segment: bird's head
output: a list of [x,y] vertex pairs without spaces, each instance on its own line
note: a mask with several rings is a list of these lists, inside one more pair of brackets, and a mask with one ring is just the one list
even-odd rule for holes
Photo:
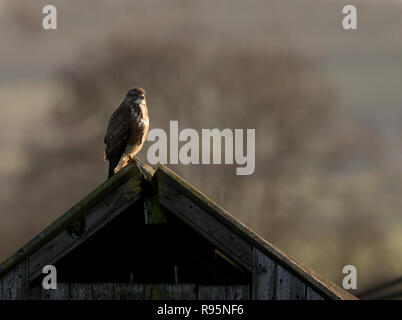
[[141,88],[135,88],[130,90],[129,90],[126,97],[126,102],[130,104],[135,103],[139,104],[143,100],[145,100],[145,90]]

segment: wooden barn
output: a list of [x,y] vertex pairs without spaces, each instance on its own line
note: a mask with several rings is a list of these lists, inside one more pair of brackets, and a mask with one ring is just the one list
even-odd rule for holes
[[[132,164],[106,181],[0,265],[0,299],[49,299],[72,300],[95,299],[139,300],[148,299],[185,299],[196,300],[219,299],[305,299],[309,300],[334,299],[356,299],[355,297],[312,271],[296,262],[256,234],[162,164],[156,171],[149,166]],[[57,289],[43,289],[42,282],[45,276],[42,269],[47,265],[55,265],[57,272]]]

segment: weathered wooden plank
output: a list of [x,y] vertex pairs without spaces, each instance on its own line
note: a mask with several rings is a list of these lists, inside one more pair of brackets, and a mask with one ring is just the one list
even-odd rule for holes
[[45,290],[39,285],[32,288],[29,292],[29,299],[34,300],[67,300],[71,299],[78,300],[84,299],[85,300],[144,300],[144,285],[140,284],[110,283],[72,284],[73,288],[73,292],[70,295],[70,284],[66,283],[58,283],[56,290]]
[[144,298],[144,285],[140,284],[114,284],[114,289],[113,298],[116,300],[143,300]]
[[92,299],[95,300],[111,300],[113,299],[114,291],[114,287],[112,283],[93,283],[92,286]]
[[139,191],[141,191],[140,180],[136,179],[132,179],[121,186],[111,195],[96,205],[82,218],[66,229],[62,231],[31,256],[29,266],[30,282],[41,274],[43,266],[49,264],[53,264],[62,257],[88,238],[97,231],[140,198]]
[[92,299],[97,300],[144,300],[144,285],[136,284],[114,283],[93,283],[92,286]]
[[171,211],[176,216],[210,241],[222,251],[227,254],[237,262],[248,270],[252,270],[252,246],[238,235],[230,230],[217,220],[204,211],[195,203],[181,194],[176,190],[172,188],[163,181],[159,181],[159,189],[160,203]]
[[30,294],[30,299],[53,300],[70,300],[68,299],[77,300],[144,300],[144,285],[138,284],[133,285],[122,283],[99,283],[71,284],[72,288],[70,293],[70,284],[66,283],[58,283],[56,290],[46,290],[38,286],[31,289]]
[[2,280],[2,299],[7,300],[21,300],[28,299],[28,294],[29,288],[27,272],[27,259],[24,259],[13,269],[4,276]]
[[250,297],[250,290],[249,286],[245,285],[226,286],[222,285],[217,286],[201,285],[198,287],[197,296],[198,300],[248,300]]
[[261,300],[271,300],[274,298],[275,286],[275,262],[269,257],[265,254],[261,252],[258,248],[254,248],[253,253],[254,259],[254,264],[252,288],[252,299]]
[[307,285],[306,300],[325,300],[323,296],[322,296],[318,293],[312,288],[308,286]]
[[198,300],[225,300],[226,298],[227,293],[226,286],[211,286],[202,285],[198,286],[198,295],[197,293]]
[[247,285],[238,285],[236,286],[227,286],[226,291],[226,296],[227,300],[249,300],[250,298],[250,287]]
[[69,294],[70,300],[91,300],[92,298],[92,285],[87,283],[73,283],[71,284],[70,285],[70,292]]
[[70,298],[70,294],[69,289],[70,291],[70,285],[67,283],[57,283],[57,289],[45,289],[41,286],[41,299],[44,300],[69,300]]
[[145,287],[145,300],[196,300],[196,284],[146,284]]
[[123,283],[93,283],[92,286],[92,299],[97,300],[144,300],[144,286],[139,284],[132,285]]
[[[112,298],[110,299],[117,300],[130,300],[125,297],[127,296],[126,289],[126,284],[120,283],[113,283],[112,286]],[[101,285],[100,283],[99,285]]]
[[74,240],[71,234],[67,230],[63,230],[63,231],[45,245],[37,252],[29,257],[29,267],[30,281],[42,274],[43,267],[46,265],[53,264],[57,261],[56,257],[58,252],[61,252],[70,245]]
[[280,265],[278,263],[276,270],[277,270],[276,275],[276,287],[275,298],[278,300],[304,300],[306,297],[306,285],[298,278]]

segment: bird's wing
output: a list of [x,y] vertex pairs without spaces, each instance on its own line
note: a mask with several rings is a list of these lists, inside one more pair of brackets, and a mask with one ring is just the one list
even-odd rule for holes
[[105,150],[105,157],[109,162],[109,171],[114,169],[117,165],[124,151],[127,144],[128,139],[130,135],[130,111],[128,107],[124,105],[122,105],[113,113],[110,119],[104,141],[106,145]]

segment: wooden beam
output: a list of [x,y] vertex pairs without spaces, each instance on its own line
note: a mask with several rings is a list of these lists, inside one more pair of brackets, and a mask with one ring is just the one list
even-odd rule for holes
[[214,249],[214,251],[215,261],[218,256],[224,260],[238,270],[243,273],[246,273],[246,269],[245,271],[243,268],[230,258],[219,250],[218,249]]

